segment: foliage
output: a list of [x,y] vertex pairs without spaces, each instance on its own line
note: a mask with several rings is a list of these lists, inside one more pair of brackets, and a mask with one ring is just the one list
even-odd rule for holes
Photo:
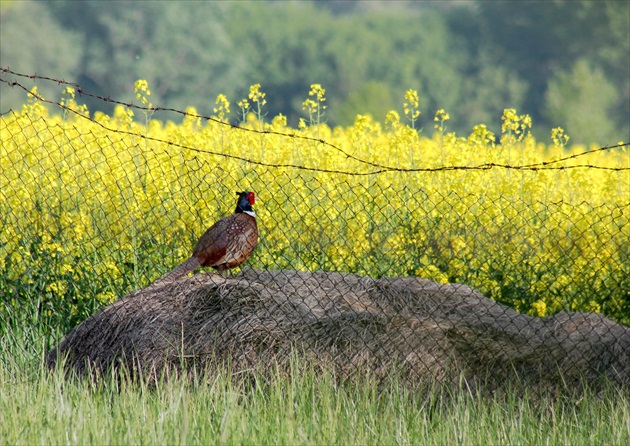
[[[614,139],[630,140],[630,4],[626,2],[567,1],[539,2],[520,1],[408,2],[361,1],[347,2],[136,2],[128,1],[106,2],[99,0],[40,2],[25,1],[1,4],[2,66],[24,73],[40,73],[77,82],[93,93],[125,100],[133,97],[129,87],[136,78],[148,79],[153,88],[153,103],[180,110],[192,105],[204,115],[210,114],[213,106],[206,99],[223,93],[231,97],[247,95],[243,86],[260,83],[268,94],[270,116],[284,115],[293,127],[307,114],[299,112],[305,89],[318,82],[331,94],[331,108],[326,120],[330,125],[352,125],[355,114],[369,114],[381,121],[407,87],[416,89],[423,99],[424,118],[429,119],[440,106],[453,113],[452,130],[465,134],[477,124],[495,122],[505,106],[522,110],[533,117],[535,137],[543,139],[556,124],[571,130],[574,143],[591,143],[591,134],[575,128],[574,121],[604,122]],[[569,73],[580,59],[606,78],[614,92],[610,105],[575,107],[573,96],[550,95],[546,92],[557,87],[559,73]],[[0,100],[3,111],[18,104],[18,91],[5,91]],[[112,114],[113,104],[86,99],[88,108]],[[558,122],[549,111],[563,109]],[[417,128],[429,125],[422,117]],[[51,90],[41,91],[53,99]]]
[[[281,115],[265,125],[250,113],[242,127],[273,132],[257,133],[229,126],[219,120],[203,124],[191,109],[181,124],[145,119],[144,125],[133,121],[133,111],[119,105],[112,117],[98,112],[91,120],[67,89],[64,114],[51,116],[38,100],[36,92],[22,111],[1,117],[0,182],[0,268],[0,317],[19,325],[25,318],[67,330],[102,305],[135,288],[144,286],[186,258],[195,240],[212,222],[231,211],[234,190],[253,189],[263,200],[258,208],[261,242],[250,263],[256,268],[348,271],[375,277],[414,275],[442,282],[466,282],[492,298],[523,312],[544,316],[562,310],[599,311],[624,323],[630,322],[630,275],[628,202],[630,179],[626,173],[596,169],[538,170],[490,169],[429,171],[443,166],[472,166],[490,163],[520,166],[546,162],[585,151],[581,145],[566,149],[566,134],[554,130],[555,147],[537,143],[530,134],[532,119],[509,108],[504,112],[500,145],[485,125],[478,125],[467,138],[446,131],[452,120],[444,110],[437,112],[434,136],[421,136],[395,112],[389,113],[385,127],[368,116],[358,115],[353,126],[333,128],[315,121],[292,130]],[[628,167],[628,152],[618,148],[552,164],[562,168],[586,162],[606,167]],[[418,116],[423,100],[411,89],[403,97],[411,116]],[[265,94],[257,84],[250,89],[250,99],[263,107]],[[140,81],[135,85],[140,99],[148,101],[149,85]],[[324,89],[314,84],[310,95],[323,105]],[[219,113],[225,118],[229,101],[221,96]],[[373,165],[393,166],[379,174],[364,174],[377,169]],[[419,167],[428,171],[399,171]]]
[[[565,109],[564,116],[571,121],[571,110],[575,113],[597,122],[608,121],[625,140],[630,136],[630,3],[621,1],[584,1],[562,0],[547,2],[498,0],[491,2],[478,2],[481,29],[485,30],[486,42],[493,46],[504,64],[514,69],[519,76],[527,80],[528,86],[522,107],[530,112],[536,122],[545,122],[545,107],[558,107],[553,104],[545,104],[547,87],[558,71],[569,72],[579,60],[588,61],[589,66],[601,69],[604,75],[616,88],[616,100],[613,105],[613,110],[603,110],[599,106],[590,111],[590,106],[573,109],[574,98],[570,96],[559,97],[553,99],[566,101],[559,106]],[[569,127],[569,122],[554,122],[552,117],[550,122]],[[595,142],[576,138],[574,142],[589,143]]]
[[[3,0],[0,10],[0,67],[9,67],[15,71],[41,74],[43,68],[49,73],[53,73],[60,78],[71,79],[76,77],[82,56],[81,39],[80,33],[75,30],[65,29],[60,23],[56,22],[45,3],[33,1],[17,1],[9,3]],[[17,89],[3,89],[0,101],[3,112],[10,108],[19,110],[24,100],[22,91]],[[49,97],[58,93],[58,89],[55,85],[41,86],[41,92]],[[59,47],[72,50],[59,51]],[[36,85],[32,83],[29,87]]]
[[590,141],[602,144],[614,134],[614,124],[608,119],[616,96],[616,89],[607,79],[601,69],[593,69],[585,59],[579,59],[569,73],[559,71],[550,81],[546,96],[547,112],[552,121],[566,123],[566,130],[579,141]]
[[[419,90],[425,100],[425,105],[430,109],[440,104],[446,107],[454,106],[458,99],[462,99],[458,70],[466,56],[453,47],[443,20],[437,15],[372,14],[336,16],[307,4],[277,5],[270,6],[261,3],[236,6],[233,11],[234,38],[243,43],[242,50],[251,55],[246,79],[251,83],[265,81],[270,97],[277,98],[269,109],[272,114],[283,113],[295,124],[298,99],[311,83],[321,83],[337,101],[344,101],[343,105],[337,104],[340,113],[330,115],[333,124],[351,125],[357,113],[371,112],[376,119],[383,119],[391,102],[383,102],[378,108],[373,101],[369,108],[348,108],[353,105],[360,107],[364,104],[356,96],[366,98],[366,89],[373,90],[377,83],[384,97],[403,94],[402,86],[407,85]],[[249,23],[248,27],[238,27],[238,23]]]
[[339,101],[334,107],[335,115],[335,121],[343,125],[350,125],[354,122],[358,110],[363,114],[368,114],[377,120],[381,120],[385,117],[384,111],[389,111],[395,108],[397,104],[392,92],[392,88],[385,82],[370,81],[365,83],[355,90],[351,91],[343,101]]
[[[97,94],[121,98],[131,98],[129,86],[138,78],[146,78],[153,87],[154,102],[174,108],[183,109],[190,105],[211,107],[196,100],[201,96],[211,97],[223,92],[234,94],[236,85],[242,84],[246,56],[238,52],[224,25],[227,7],[217,2],[178,3],[174,2],[142,2],[125,0],[116,2],[98,1],[64,1],[50,2],[49,7],[57,19],[65,28],[75,30],[83,36],[82,55],[78,71],[74,76],[77,81]],[[112,113],[112,107],[107,103],[88,100],[89,109]],[[19,65],[21,59],[16,59],[12,64]]]

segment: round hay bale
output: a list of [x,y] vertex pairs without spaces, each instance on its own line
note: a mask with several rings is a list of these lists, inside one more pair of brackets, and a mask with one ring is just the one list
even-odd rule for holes
[[411,385],[459,382],[463,377],[468,385],[502,385],[514,378],[546,386],[560,383],[597,382],[603,379],[630,387],[630,329],[596,314],[562,313],[546,318],[529,317],[490,300],[466,285],[454,284],[442,285],[415,277],[375,279],[349,274],[318,272],[246,270],[239,276],[225,278],[215,274],[201,274],[172,283],[148,287],[125,296],[86,320],[69,333],[61,343],[47,355],[47,363],[53,367],[61,357],[66,367],[81,375],[102,373],[124,367],[134,375],[158,375],[166,371],[216,370],[229,364],[233,372],[261,371],[287,366],[295,356],[302,357],[312,366],[330,370],[342,378],[365,372],[380,380],[393,373]]

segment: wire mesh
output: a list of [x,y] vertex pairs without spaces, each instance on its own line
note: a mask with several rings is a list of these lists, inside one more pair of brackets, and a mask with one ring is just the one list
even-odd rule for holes
[[[152,374],[168,369],[214,368],[227,363],[240,372],[286,364],[294,354],[345,377],[367,372],[383,378],[395,371],[411,383],[456,382],[463,376],[471,386],[480,383],[498,388],[515,375],[543,386],[606,379],[628,386],[630,379],[630,301],[630,167],[622,144],[536,162],[393,166],[352,150],[370,140],[368,132],[348,136],[349,148],[310,135],[274,128],[241,128],[185,111],[182,125],[152,121],[143,126],[132,120],[127,110],[143,113],[144,108],[125,103],[112,117],[87,112],[33,95],[23,110],[1,115],[0,224],[0,332],[5,349],[55,362],[61,353],[76,371],[106,371],[123,363]],[[190,257],[198,237],[217,220],[232,214],[240,190],[253,190],[261,200],[254,205],[259,233],[257,248],[245,264],[228,273],[204,272],[172,282],[148,286]],[[618,153],[599,165],[595,153]],[[60,106],[61,115],[49,114],[42,104]],[[3,80],[6,85],[26,89],[20,82]],[[591,177],[585,171],[602,173]]]

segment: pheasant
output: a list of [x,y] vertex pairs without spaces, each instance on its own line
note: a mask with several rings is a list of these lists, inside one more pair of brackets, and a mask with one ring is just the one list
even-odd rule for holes
[[202,235],[197,242],[191,257],[158,280],[153,284],[175,281],[192,271],[201,266],[208,266],[220,270],[227,270],[235,267],[246,261],[252,253],[258,241],[258,232],[255,213],[252,207],[255,202],[255,196],[253,192],[237,192],[238,198],[234,214],[219,220]]

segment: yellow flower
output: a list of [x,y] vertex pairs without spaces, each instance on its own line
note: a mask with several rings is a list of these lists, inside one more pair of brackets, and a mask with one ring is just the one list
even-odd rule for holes
[[28,92],[28,105],[23,105],[23,115],[28,116],[34,117],[41,116],[45,116],[47,110],[41,101],[44,100],[38,91],[37,85],[35,86]]
[[476,145],[494,145],[495,137],[494,133],[488,130],[486,124],[480,124],[473,127],[473,131],[468,138],[468,143]]
[[532,128],[532,121],[530,116],[526,114],[524,115],[518,115],[515,109],[511,108],[509,109],[505,109],[502,118],[502,133],[510,135],[516,135],[516,141],[522,141],[527,134],[527,129]]
[[129,126],[133,123],[134,111],[122,105],[117,105],[114,109],[114,116],[122,125]]
[[56,281],[46,286],[46,291],[58,295],[63,295],[67,292],[67,288],[65,284],[60,281]]
[[434,121],[438,121],[442,122],[446,121],[450,119],[450,115],[447,113],[446,113],[444,109],[439,109],[436,113],[434,120]]
[[395,124],[399,123],[400,119],[400,116],[398,112],[394,110],[390,110],[386,115],[385,122],[385,124]]
[[246,110],[250,108],[250,105],[248,100],[246,99],[242,99],[242,100],[237,102],[237,106],[241,108]]
[[152,105],[147,98],[151,95],[151,91],[149,90],[148,81],[140,79],[135,82],[134,87],[134,91],[136,94],[136,98],[141,101],[143,105],[147,106],[148,108],[152,108]]
[[509,109],[505,109],[502,118],[503,123],[502,124],[502,132],[504,133],[517,130],[518,128],[518,124],[519,118],[517,114],[515,109],[511,108]]
[[29,92],[27,96],[32,99],[35,98],[37,98],[39,96],[38,91],[38,87],[36,86],[34,86]]
[[261,106],[266,104],[266,99],[264,99],[266,95],[266,94],[260,91],[261,85],[259,84],[255,84],[251,86],[250,87],[250,92],[248,97],[255,103],[259,103]]
[[67,85],[63,92],[63,94],[69,97],[74,99],[75,97],[75,92],[74,88],[71,87]]
[[318,102],[323,102],[327,99],[324,97],[325,91],[320,84],[312,84],[309,92],[309,96],[316,96]]
[[322,123],[322,119],[324,115],[323,110],[327,108],[323,103],[326,99],[324,96],[325,91],[320,84],[312,84],[309,92],[309,96],[314,98],[317,100],[310,99],[306,99],[302,104],[302,109],[308,111],[311,126],[312,124],[318,125]]
[[278,115],[272,119],[272,124],[274,128],[281,129],[287,126],[287,120],[286,116],[285,116],[281,114]]
[[306,99],[302,104],[302,109],[307,111],[310,113],[315,113],[317,109],[318,104],[314,101],[310,99]]
[[597,302],[590,300],[592,301],[589,301],[586,307],[587,311],[598,313],[601,311],[601,307]]
[[416,129],[415,128],[415,123],[416,119],[420,116],[421,112],[418,108],[419,104],[419,99],[417,91],[410,89],[405,93],[404,97],[406,100],[403,105],[403,109],[404,113],[412,123],[412,128]]
[[551,130],[551,138],[555,146],[564,147],[567,143],[569,139],[569,136],[564,133],[564,129],[560,127],[556,127]]
[[450,117],[448,113],[446,113],[443,109],[439,109],[436,113],[434,120],[437,124],[434,124],[434,128],[439,131],[442,132],[446,129],[446,126],[444,126],[444,122],[450,119]]
[[542,317],[546,316],[547,312],[547,306],[545,302],[541,300],[539,300],[532,303],[532,308],[534,311],[536,316],[541,317]]
[[405,93],[404,98],[406,99],[407,103],[404,104],[406,105],[415,108],[417,108],[419,104],[419,99],[418,94],[416,90],[410,89]]
[[224,120],[225,117],[230,114],[230,103],[227,98],[224,94],[219,94],[217,97],[215,102],[218,106],[213,109],[213,111],[217,116],[218,120]]

